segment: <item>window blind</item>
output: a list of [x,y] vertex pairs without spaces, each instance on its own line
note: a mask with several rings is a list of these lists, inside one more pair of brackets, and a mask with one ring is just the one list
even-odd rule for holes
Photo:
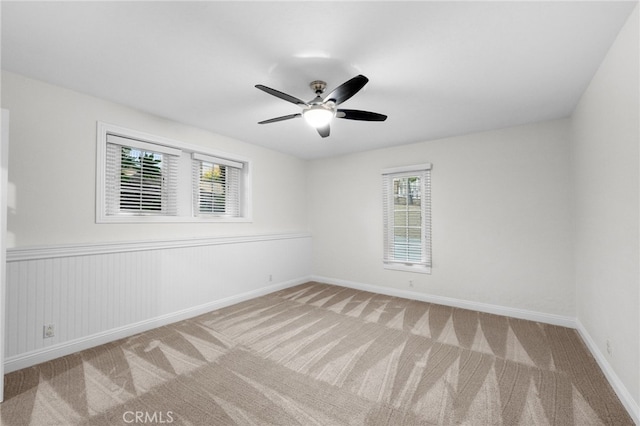
[[383,170],[383,196],[384,250],[383,259],[384,263],[431,267],[431,219],[430,196],[431,178],[430,174],[431,164],[390,169]]
[[214,216],[241,217],[240,205],[241,177],[242,163],[226,159],[214,157],[193,152],[192,156],[194,213],[199,216],[207,215]]
[[146,215],[161,215],[170,216],[177,215],[177,187],[179,150],[142,141],[107,134],[105,177],[106,184],[105,201],[107,215],[131,214]]

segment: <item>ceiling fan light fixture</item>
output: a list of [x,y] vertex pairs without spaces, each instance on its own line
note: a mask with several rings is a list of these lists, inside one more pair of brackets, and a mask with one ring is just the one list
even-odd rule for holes
[[326,82],[319,80],[315,80],[310,83],[310,88],[315,92],[316,96],[313,100],[306,102],[295,97],[263,85],[255,85],[256,88],[278,98],[297,105],[302,108],[302,112],[278,117],[257,122],[259,124],[265,124],[278,122],[303,116],[306,122],[315,129],[322,138],[330,136],[330,123],[334,117],[342,119],[365,121],[386,121],[387,115],[366,111],[351,109],[337,109],[338,105],[346,101],[362,89],[369,80],[363,75],[359,75],[347,81],[333,90],[328,95],[322,96],[326,88]]
[[321,104],[319,105],[314,105],[304,110],[302,114],[306,122],[310,125],[315,128],[320,128],[324,127],[330,123],[332,119],[335,115],[335,110],[326,106],[327,105]]

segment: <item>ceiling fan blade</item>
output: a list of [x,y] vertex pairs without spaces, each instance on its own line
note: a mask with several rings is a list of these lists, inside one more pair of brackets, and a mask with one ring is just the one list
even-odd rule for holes
[[358,75],[344,83],[335,89],[324,98],[325,102],[331,100],[337,105],[347,100],[353,96],[367,84],[368,78],[362,75]]
[[287,94],[263,85],[257,84],[259,85],[255,85],[256,88],[274,96],[289,102],[299,105],[307,105],[305,102],[297,98]]
[[382,114],[367,111],[346,109],[338,109],[336,113],[336,118],[340,118],[353,120],[368,121],[385,121],[387,118],[387,116]]
[[330,126],[328,123],[326,126],[317,128],[317,130],[320,135],[320,136],[324,138],[329,136],[330,134]]
[[286,120],[291,119],[302,116],[302,114],[300,113],[295,113],[297,114],[292,114],[284,116],[274,118],[258,122],[258,124],[267,124]]

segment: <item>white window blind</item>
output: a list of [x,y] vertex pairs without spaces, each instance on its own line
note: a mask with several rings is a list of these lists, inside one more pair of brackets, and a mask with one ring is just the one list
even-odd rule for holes
[[237,217],[241,216],[240,200],[241,182],[243,163],[221,158],[214,157],[198,153],[193,153],[192,157],[194,214],[201,216],[216,216]]
[[152,215],[173,216],[177,214],[177,196],[178,162],[181,150],[109,134],[107,138],[105,173],[105,206],[107,215]]
[[384,251],[383,260],[386,265],[406,267],[410,269],[421,268],[426,269],[431,267],[431,238],[430,177],[431,164],[421,165],[383,170],[383,203],[384,237]]

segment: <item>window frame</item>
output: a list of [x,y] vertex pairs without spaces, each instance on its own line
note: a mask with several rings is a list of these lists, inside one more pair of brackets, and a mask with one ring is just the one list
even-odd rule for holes
[[[105,175],[105,215],[110,216],[177,216],[177,199],[178,163],[182,152],[177,149],[149,143],[135,139],[125,138],[108,133],[106,144]],[[144,179],[139,180],[140,187],[136,188],[137,185],[127,185],[122,178],[118,179],[117,175],[122,173],[123,148],[127,148],[133,151],[139,151],[142,155],[151,154],[161,156],[163,165],[158,176],[162,179],[159,195],[160,210],[130,209],[122,207],[123,200],[122,198],[123,192],[134,192],[138,189],[142,199],[145,194],[148,199],[151,194],[144,189],[150,189],[149,185],[144,185]],[[113,182],[118,189],[113,192],[107,188],[108,182]],[[111,180],[106,177],[109,173],[115,174]],[[142,165],[143,170],[145,162],[143,158]],[[110,213],[117,210],[118,214]],[[131,177],[139,175],[135,173]]]
[[[241,216],[241,201],[234,192],[228,193],[229,189],[241,185],[241,174],[244,167],[244,163],[194,152],[191,154],[192,162],[192,195],[193,215],[199,217],[210,217],[208,218],[221,217],[232,218]],[[201,173],[204,164],[211,165],[214,170],[217,165],[219,170],[224,167],[224,184],[218,183],[223,189],[224,193],[224,211],[220,212],[212,211],[202,211],[200,208],[201,204],[202,188],[203,182]],[[212,201],[211,199],[212,210],[215,210],[214,192],[212,187],[211,191]],[[212,182],[208,182],[213,187],[217,185]]]
[[[382,169],[383,225],[383,268],[386,269],[431,274],[432,264],[432,255],[431,244],[432,240],[431,221],[431,162],[415,165]],[[424,255],[424,260],[420,262],[410,262],[392,259],[388,256],[392,251],[389,240],[390,230],[394,225],[394,193],[392,187],[394,178],[412,177],[420,175],[421,179],[421,250]]]
[[[198,222],[215,223],[252,222],[252,162],[249,158],[212,149],[202,146],[183,142],[103,122],[97,121],[96,187],[96,223],[187,223]],[[149,150],[154,147],[171,152],[179,151],[176,198],[177,208],[177,214],[173,215],[127,213],[108,214],[107,209],[107,135],[134,140],[142,146],[148,146]],[[197,215],[194,210],[193,195],[192,154],[197,154],[221,159],[234,163],[242,164],[242,171],[238,188],[240,201],[239,216],[233,217],[222,215]]]

